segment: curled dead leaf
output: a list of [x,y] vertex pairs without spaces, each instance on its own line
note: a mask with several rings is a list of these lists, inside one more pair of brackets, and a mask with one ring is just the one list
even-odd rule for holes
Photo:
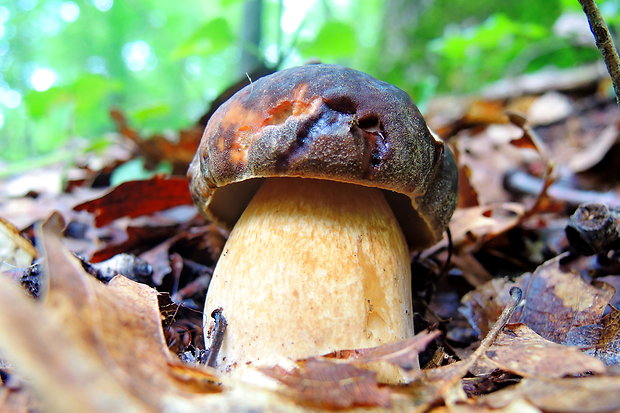
[[610,285],[604,283],[588,284],[575,272],[564,272],[559,266],[561,255],[541,265],[532,273],[524,274],[513,281],[501,278],[497,278],[465,295],[462,300],[463,305],[462,312],[481,335],[485,335],[508,300],[507,290],[512,286],[518,286],[523,290],[525,303],[513,316],[511,322],[522,322],[543,337],[557,343],[562,343],[569,331],[573,328],[598,322],[615,291]]
[[490,370],[498,368],[511,373],[526,377],[537,377],[552,378],[589,373],[602,373],[606,370],[604,364],[595,358],[582,353],[578,348],[557,344],[545,339],[523,324],[513,324],[505,327],[504,331],[499,336],[497,341],[489,349],[479,364],[488,365]]

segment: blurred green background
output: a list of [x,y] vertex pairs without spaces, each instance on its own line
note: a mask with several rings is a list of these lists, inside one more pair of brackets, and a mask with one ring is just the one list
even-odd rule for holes
[[[285,68],[313,59],[350,66],[392,83],[409,92],[422,107],[433,95],[474,93],[493,80],[550,67],[570,67],[599,59],[577,0],[523,0],[517,1],[459,0],[103,0],[0,0],[0,167],[37,164],[105,145],[114,128],[108,112],[113,106],[125,112],[131,124],[144,133],[173,131],[196,122],[220,92],[260,67]],[[620,0],[608,0],[600,3],[604,15],[614,32],[618,32]]]

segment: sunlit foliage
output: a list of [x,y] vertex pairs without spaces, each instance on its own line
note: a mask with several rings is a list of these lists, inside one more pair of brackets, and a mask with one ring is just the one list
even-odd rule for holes
[[[195,122],[218,93],[253,69],[240,66],[241,50],[251,50],[267,67],[280,68],[301,64],[310,59],[349,65],[395,84],[411,93],[422,106],[429,97],[441,93],[471,93],[493,80],[550,66],[565,67],[598,59],[577,0],[494,2],[479,0],[334,0],[328,1],[262,0],[262,30],[258,46],[242,43],[243,0],[192,0],[176,1],[154,0],[0,0],[0,159],[14,161],[57,152],[62,147],[65,155],[102,142],[113,128],[107,111],[115,106],[127,113],[132,124],[144,132],[174,130]],[[607,0],[601,6],[613,29],[619,23],[620,0]]]

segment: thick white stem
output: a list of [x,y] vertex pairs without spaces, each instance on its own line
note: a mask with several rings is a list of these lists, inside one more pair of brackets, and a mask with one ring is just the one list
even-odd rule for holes
[[[218,359],[219,369],[235,368],[250,363],[257,365],[273,364],[283,357],[295,359],[327,353],[335,350],[369,347],[413,336],[409,253],[403,234],[381,191],[377,189],[329,181],[295,178],[273,178],[265,181],[233,229],[215,270],[205,305],[206,331],[212,322],[209,316],[214,309],[221,307],[228,324]],[[207,334],[207,347],[211,340]]]

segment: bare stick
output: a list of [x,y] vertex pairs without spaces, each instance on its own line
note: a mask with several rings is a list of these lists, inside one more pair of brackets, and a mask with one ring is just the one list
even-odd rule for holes
[[594,36],[596,45],[601,52],[609,73],[611,77],[618,105],[620,106],[620,59],[607,26],[594,0],[579,0],[588,19],[591,30]]
[[225,318],[222,313],[224,309],[218,308],[212,312],[211,316],[215,321],[215,325],[212,333],[214,336],[211,343],[206,360],[206,365],[210,367],[215,367],[217,362],[217,357],[221,347],[223,339],[224,334],[227,326],[227,322]]

